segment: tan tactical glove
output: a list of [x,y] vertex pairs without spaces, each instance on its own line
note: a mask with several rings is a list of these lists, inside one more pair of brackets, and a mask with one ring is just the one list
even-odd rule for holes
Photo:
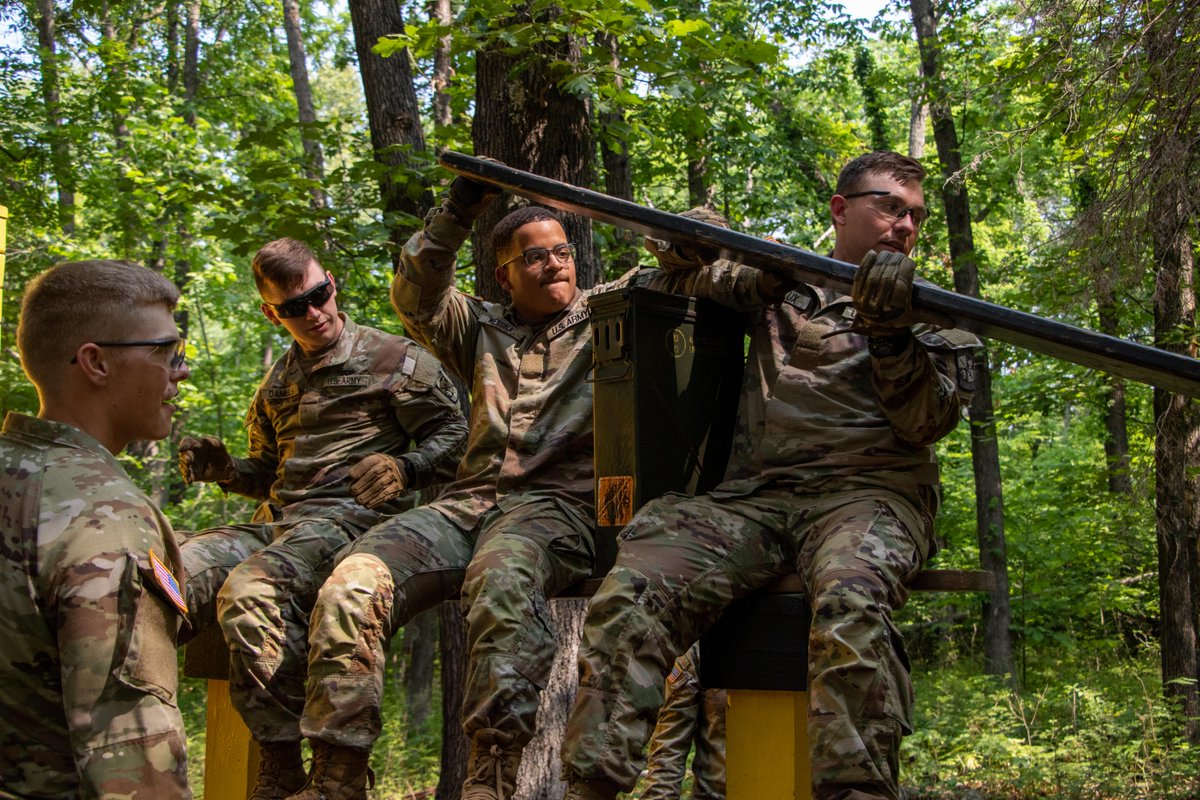
[[207,482],[222,482],[231,480],[237,475],[233,459],[229,454],[221,440],[212,436],[206,436],[199,439],[184,437],[179,444],[179,464],[182,477],[187,485],[198,481]]
[[365,507],[374,508],[397,497],[405,490],[407,482],[403,464],[396,459],[381,453],[373,453],[365,456],[350,469],[349,476],[351,480],[350,491],[358,502]]
[[881,253],[871,250],[865,257],[855,273],[852,291],[852,301],[857,314],[854,326],[856,330],[869,336],[895,336],[918,320],[913,315],[911,297],[916,264],[902,254],[890,251]]
[[[661,269],[666,272],[670,272],[696,269],[711,263],[719,258],[719,253],[716,249],[694,244],[679,244],[665,240],[651,237],[644,237],[644,246],[658,261]],[[684,212],[679,216],[726,228],[730,228],[724,216],[714,210],[704,206],[700,206]]]

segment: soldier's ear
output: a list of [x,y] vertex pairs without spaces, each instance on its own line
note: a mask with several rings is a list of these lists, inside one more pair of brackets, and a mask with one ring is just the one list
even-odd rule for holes
[[266,303],[264,302],[260,304],[260,309],[265,317],[274,325],[278,326],[282,324],[280,320],[272,308]]
[[834,225],[837,226],[846,224],[846,212],[847,202],[846,198],[839,194],[834,194],[830,201],[830,205],[831,217]]
[[495,272],[496,279],[500,286],[507,292],[511,293],[511,284],[509,280],[508,271],[506,266],[497,266]]
[[71,364],[78,367],[87,380],[97,386],[107,385],[111,372],[111,364],[102,347],[91,342],[80,345]]

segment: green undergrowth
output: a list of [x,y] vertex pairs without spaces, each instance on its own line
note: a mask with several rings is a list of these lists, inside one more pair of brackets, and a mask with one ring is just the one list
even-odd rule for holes
[[1135,657],[1084,647],[1041,655],[1027,663],[1022,686],[1014,691],[1005,680],[980,675],[978,665],[965,661],[947,665],[917,664],[913,672],[916,693],[915,732],[903,742],[901,770],[910,800],[1029,800],[1048,798],[1067,800],[1181,800],[1200,796],[1200,760],[1182,734],[1181,717],[1163,697],[1157,652],[1147,648]]

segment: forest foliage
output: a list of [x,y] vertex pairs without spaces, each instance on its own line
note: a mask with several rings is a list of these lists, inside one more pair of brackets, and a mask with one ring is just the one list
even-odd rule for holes
[[[19,300],[30,277],[61,258],[127,258],[159,268],[181,285],[191,374],[171,441],[133,448],[121,457],[181,530],[249,517],[252,506],[211,486],[183,487],[173,466],[179,436],[214,434],[244,455],[241,418],[266,367],[290,342],[262,318],[248,265],[256,247],[281,235],[309,241],[338,280],[340,306],[359,322],[400,331],[386,298],[397,231],[416,231],[419,219],[382,211],[378,182],[386,169],[373,152],[348,7],[341,3],[301,4],[301,19],[318,120],[299,123],[280,3],[0,0],[0,202],[9,213],[0,338],[0,408],[33,413],[38,405],[14,349]],[[375,45],[377,54],[410,61],[427,145],[392,176],[412,195],[443,190],[451,176],[435,164],[437,147],[471,152],[477,51],[498,47],[522,69],[545,70],[561,90],[586,100],[595,143],[628,151],[634,201],[680,212],[694,202],[695,176],[735,228],[825,253],[831,245],[826,204],[841,163],[872,147],[916,152],[929,169],[926,196],[932,212],[914,256],[925,278],[953,288],[938,161],[922,110],[928,99],[908,4],[894,2],[867,19],[825,0],[453,0],[448,24],[419,3],[402,3],[405,29]],[[1002,796],[1186,797],[1200,771],[1159,684],[1160,595],[1155,506],[1156,411],[1150,387],[1124,384],[1127,490],[1113,491],[1109,451],[1112,382],[1103,374],[992,341],[993,391],[1002,473],[1017,676],[1014,685],[978,674],[978,596],[917,595],[900,617],[916,662],[921,729],[906,743],[906,778],[932,798],[968,785]],[[1195,239],[1200,32],[1194,3],[1162,0],[946,0],[937,4],[942,68],[962,151],[961,180],[970,193],[982,295],[990,301],[1145,343],[1156,338],[1155,197],[1178,184],[1181,234]],[[945,502],[937,522],[940,566],[970,568],[979,564],[969,434],[966,423],[940,446]],[[593,236],[603,264],[615,262],[619,232],[597,224]],[[434,59],[447,46],[453,75],[445,88],[435,84]],[[314,180],[302,138],[320,142],[324,173]],[[572,43],[572,58],[546,59],[547,43]],[[464,260],[461,284],[470,290],[475,266]],[[1194,309],[1180,341],[1195,344]],[[438,100],[449,106],[449,123],[434,118]],[[45,42],[47,11],[53,11],[53,47]],[[595,189],[605,188],[598,151]]]

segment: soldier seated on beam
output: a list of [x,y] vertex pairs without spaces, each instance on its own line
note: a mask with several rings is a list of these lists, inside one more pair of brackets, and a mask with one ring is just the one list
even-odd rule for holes
[[[522,750],[533,735],[539,692],[548,679],[555,650],[547,599],[593,573],[594,544],[592,388],[586,377],[593,363],[587,295],[576,286],[575,251],[556,212],[537,206],[518,208],[501,219],[492,232],[498,281],[512,300],[502,304],[482,301],[455,289],[455,256],[477,218],[498,193],[483,184],[461,177],[454,181],[446,199],[404,247],[392,291],[392,302],[411,334],[430,348],[453,374],[472,388],[471,437],[456,480],[435,503],[396,517],[367,533],[340,562],[320,593],[310,634],[309,695],[301,725],[319,759],[313,782],[300,798],[364,798],[363,778],[371,746],[379,734],[384,658],[388,641],[414,614],[454,594],[462,583],[469,663],[463,725],[472,745],[463,800],[512,796]],[[748,305],[759,302],[753,269],[743,272],[736,284]],[[623,277],[651,287],[665,276],[656,269]],[[705,269],[690,274],[698,286],[709,276]]]
[[3,652],[0,661],[0,794],[9,797],[72,797],[189,798],[184,729],[177,701],[176,636],[186,611],[180,555],[170,523],[128,476],[115,456],[132,441],[161,439],[170,434],[179,383],[189,377],[183,342],[172,316],[180,291],[158,272],[124,261],[62,262],[33,279],[25,290],[16,338],[22,366],[40,396],[37,418],[9,411],[0,436],[0,531],[4,541],[0,588]]
[[809,720],[814,795],[816,800],[898,798],[898,751],[901,735],[911,729],[912,690],[903,646],[890,614],[907,600],[905,582],[918,573],[935,548],[931,525],[939,502],[938,469],[932,445],[955,427],[974,387],[975,336],[960,331],[930,329],[910,304],[915,265],[907,256],[927,215],[921,184],[925,172],[919,163],[894,153],[876,152],[853,159],[842,171],[829,205],[837,237],[832,257],[859,265],[850,297],[803,283],[760,309],[752,324],[748,370],[726,482],[702,497],[668,496],[648,503],[621,534],[618,560],[591,601],[579,656],[581,682],[562,751],[571,800],[609,798],[634,787],[672,661],[711,626],[733,601],[785,574],[799,573],[811,605]]
[[263,246],[252,260],[263,316],[292,335],[293,345],[272,367],[254,395],[245,423],[249,438],[248,458],[233,458],[218,438],[185,439],[180,445],[180,465],[185,481],[213,481],[223,489],[264,501],[251,523],[214,528],[190,535],[182,544],[194,631],[218,620],[231,653],[230,698],[260,748],[261,759],[251,800],[275,800],[300,790],[308,778],[302,763],[299,718],[305,699],[306,646],[309,618],[318,588],[330,572],[334,553],[388,516],[414,506],[418,490],[450,479],[465,447],[467,428],[454,386],[435,358],[412,340],[357,324],[338,310],[336,282],[308,246],[294,239],[280,239]]

